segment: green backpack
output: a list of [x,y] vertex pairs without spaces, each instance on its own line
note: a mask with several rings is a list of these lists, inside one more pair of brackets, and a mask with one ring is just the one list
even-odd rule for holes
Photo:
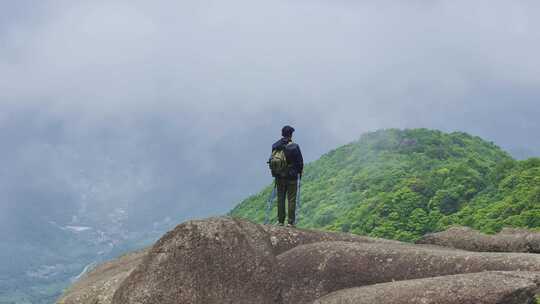
[[[273,177],[284,177],[288,175],[289,167],[288,163],[287,162],[285,154],[284,149],[279,149],[281,150],[273,150],[269,161],[269,166]],[[289,142],[287,145],[291,144],[293,142]]]

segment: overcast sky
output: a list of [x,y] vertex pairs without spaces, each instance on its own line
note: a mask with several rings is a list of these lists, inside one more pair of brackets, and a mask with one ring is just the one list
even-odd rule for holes
[[358,138],[363,132],[384,128],[422,127],[466,131],[493,141],[520,158],[540,155],[540,123],[540,1],[417,1],[280,0],[182,1],[0,1],[0,182],[0,220],[15,219],[22,205],[42,208],[67,220],[75,212],[125,207],[133,213],[157,212],[156,219],[173,211],[177,218],[224,213],[243,198],[270,182],[265,162],[272,142],[278,138],[281,125],[290,124],[297,128],[296,137],[308,161],[315,159],[326,151]]

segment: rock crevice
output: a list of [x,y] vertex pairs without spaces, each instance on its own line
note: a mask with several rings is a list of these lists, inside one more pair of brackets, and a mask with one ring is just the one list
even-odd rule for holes
[[506,228],[497,234],[493,235],[488,235],[467,227],[452,227],[447,230],[440,232],[427,234],[415,243],[420,244],[429,244],[455,248],[472,251],[487,252],[512,252],[535,253],[540,253],[540,232],[534,232],[523,229]]

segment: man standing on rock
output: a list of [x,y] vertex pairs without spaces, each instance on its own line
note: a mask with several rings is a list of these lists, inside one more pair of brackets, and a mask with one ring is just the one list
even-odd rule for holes
[[296,200],[298,183],[302,176],[303,170],[303,158],[298,144],[292,142],[292,136],[295,129],[289,125],[282,127],[282,138],[272,145],[272,154],[269,163],[272,174],[276,181],[278,208],[278,224],[283,226],[286,217],[285,210],[285,200],[287,197],[288,203],[288,227],[294,227],[296,219],[295,217],[296,209]]

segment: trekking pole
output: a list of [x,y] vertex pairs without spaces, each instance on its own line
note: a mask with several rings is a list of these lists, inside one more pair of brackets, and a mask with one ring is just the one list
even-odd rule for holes
[[301,205],[301,177],[299,174],[298,178],[297,189],[296,203],[295,214],[295,224],[299,221],[298,214],[298,210],[300,209]]
[[264,224],[268,224],[270,219],[270,214],[272,207],[272,202],[274,199],[276,195],[276,190],[277,186],[275,181],[274,180],[274,185],[272,191],[268,200],[266,209],[265,218]]

